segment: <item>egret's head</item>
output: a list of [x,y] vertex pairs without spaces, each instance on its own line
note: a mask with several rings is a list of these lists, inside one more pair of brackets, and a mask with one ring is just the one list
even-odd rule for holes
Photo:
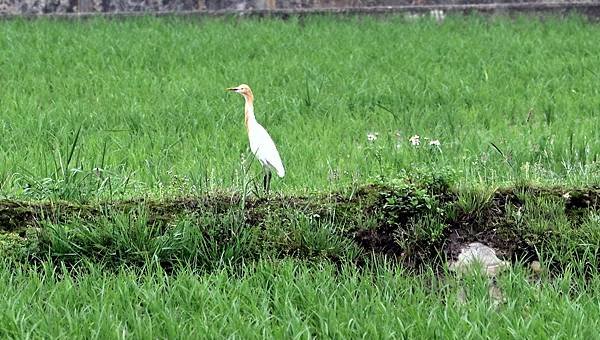
[[251,98],[253,97],[252,92],[249,86],[245,84],[241,84],[240,86],[228,88],[225,90],[235,92],[240,94],[247,98]]

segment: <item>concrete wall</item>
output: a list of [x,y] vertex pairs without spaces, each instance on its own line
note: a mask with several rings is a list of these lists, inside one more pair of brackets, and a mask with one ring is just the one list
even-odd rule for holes
[[[430,5],[443,4],[504,3],[521,3],[525,1],[513,0],[379,0],[0,0],[0,14],[25,15],[34,15],[56,13],[100,13],[178,11],[200,11],[237,10],[241,11],[254,10],[295,9],[344,8],[355,7],[360,7],[364,8],[382,6]],[[551,0],[555,3],[559,2],[568,3],[571,1],[559,0]],[[600,3],[600,0],[592,0],[591,3]],[[543,2],[539,0],[531,0],[527,2]]]

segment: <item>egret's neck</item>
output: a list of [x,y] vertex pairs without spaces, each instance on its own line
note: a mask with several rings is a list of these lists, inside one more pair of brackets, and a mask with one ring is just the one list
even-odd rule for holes
[[247,95],[249,96],[244,96],[245,102],[245,124],[247,129],[248,129],[250,124],[254,123],[256,120],[255,121],[253,102],[253,96],[251,95]]

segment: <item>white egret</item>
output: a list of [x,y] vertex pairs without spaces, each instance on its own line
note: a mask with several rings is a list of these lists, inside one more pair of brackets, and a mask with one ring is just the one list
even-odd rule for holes
[[263,179],[263,185],[266,192],[270,191],[271,171],[275,171],[279,177],[284,177],[285,171],[283,164],[274,142],[266,130],[257,121],[254,114],[254,108],[253,103],[254,99],[253,94],[249,86],[245,84],[226,89],[241,94],[245,100],[245,124],[248,136],[251,151],[260,162],[265,172]]

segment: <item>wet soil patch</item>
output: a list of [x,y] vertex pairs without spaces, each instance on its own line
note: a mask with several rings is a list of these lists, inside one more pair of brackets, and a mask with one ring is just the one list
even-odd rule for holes
[[445,234],[446,240],[444,254],[449,259],[455,259],[467,243],[478,242],[484,244],[496,250],[498,257],[506,259],[531,261],[537,258],[535,250],[524,241],[514,224],[507,216],[508,207],[519,208],[524,204],[513,191],[498,191],[486,205],[480,210],[468,212],[461,212],[456,219],[447,221],[449,225]]

